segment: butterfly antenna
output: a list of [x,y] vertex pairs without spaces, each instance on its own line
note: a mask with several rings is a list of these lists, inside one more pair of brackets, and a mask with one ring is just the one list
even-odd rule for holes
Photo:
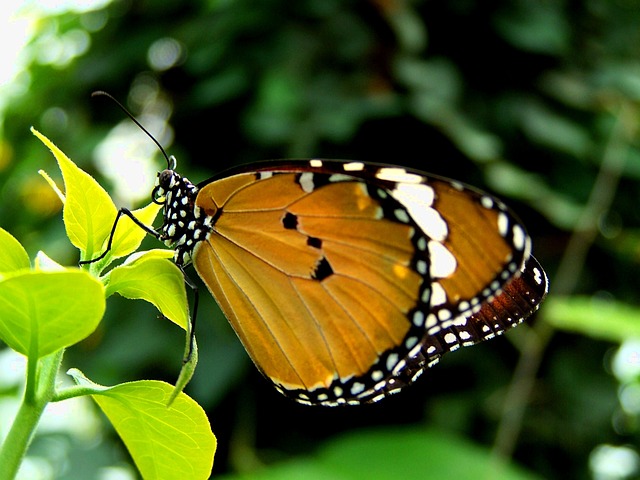
[[110,99],[143,131],[158,147],[167,161],[168,168],[172,170],[175,166],[175,157],[169,157],[166,152],[162,146],[146,128],[120,103],[117,99],[110,94],[104,91],[95,91],[91,93],[91,97],[104,96]]

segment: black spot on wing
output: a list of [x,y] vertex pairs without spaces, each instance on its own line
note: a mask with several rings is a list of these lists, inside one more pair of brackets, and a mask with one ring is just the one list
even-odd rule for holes
[[297,216],[289,212],[287,212],[283,218],[282,223],[285,229],[296,229],[297,227],[298,221]]
[[334,273],[332,268],[326,257],[322,257],[322,259],[318,263],[313,273],[312,274],[312,278],[321,281],[330,276]]
[[322,247],[322,241],[320,238],[314,237],[308,237],[307,240],[307,245],[319,249]]

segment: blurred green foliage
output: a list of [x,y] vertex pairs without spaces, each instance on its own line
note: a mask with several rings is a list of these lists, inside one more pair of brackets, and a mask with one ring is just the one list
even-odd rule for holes
[[[340,432],[375,426],[418,424],[454,433],[490,447],[498,436],[496,451],[513,455],[516,462],[543,478],[583,478],[608,468],[601,446],[638,445],[640,403],[617,393],[640,390],[640,347],[616,349],[627,333],[637,331],[640,245],[640,133],[640,3],[636,0],[541,1],[311,0],[199,0],[190,2],[115,0],[93,11],[61,13],[41,19],[23,56],[28,60],[2,113],[0,148],[0,224],[26,245],[31,256],[41,247],[57,261],[71,265],[78,260],[64,235],[58,201],[35,172],[40,168],[53,170],[50,157],[28,131],[33,124],[86,169],[99,176],[93,160],[97,145],[123,121],[122,111],[103,99],[90,99],[90,92],[102,88],[122,100],[178,159],[178,169],[197,182],[238,163],[281,157],[336,157],[401,164],[455,178],[496,193],[520,214],[534,239],[534,252],[551,276],[553,296],[560,302],[508,336],[448,356],[411,389],[378,405],[348,411],[304,408],[282,398],[256,373],[212,300],[204,297],[198,329],[201,362],[188,392],[207,409],[220,443],[214,471],[245,471],[315,451]],[[67,357],[94,379],[108,384],[145,377],[174,380],[180,365],[183,337],[155,319],[153,309],[110,300],[105,325]],[[123,453],[107,439],[84,457],[83,464],[108,465],[122,461]],[[527,407],[522,418],[512,414],[524,399],[509,404],[525,378],[532,387],[523,394]],[[625,451],[637,476],[638,453],[632,447]],[[532,371],[514,367],[520,359],[532,359]],[[154,147],[141,131],[134,141]],[[465,463],[466,449],[459,450],[459,463]],[[103,183],[116,187],[113,177]]]

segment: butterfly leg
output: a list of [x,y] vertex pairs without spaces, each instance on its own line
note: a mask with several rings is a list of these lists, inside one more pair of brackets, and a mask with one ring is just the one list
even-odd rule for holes
[[83,260],[79,261],[79,265],[82,265],[94,263],[104,258],[111,249],[114,236],[120,218],[124,215],[128,217],[138,226],[146,232],[156,238],[160,238],[160,234],[151,227],[148,226],[143,223],[134,216],[131,211],[125,208],[120,208],[117,215],[110,233],[107,246],[104,252],[97,257],[89,260]]

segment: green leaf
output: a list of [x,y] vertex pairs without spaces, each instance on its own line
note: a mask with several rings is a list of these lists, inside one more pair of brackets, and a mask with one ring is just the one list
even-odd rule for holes
[[172,259],[174,256],[174,251],[167,249],[154,249],[140,252],[136,252],[131,255],[126,259],[125,264],[131,264],[141,258],[148,259],[153,258]]
[[240,479],[263,480],[324,479],[355,480],[383,480],[399,478],[429,478],[467,480],[485,479],[508,480],[531,480],[539,478],[514,464],[500,463],[492,456],[490,450],[448,433],[431,429],[406,428],[402,429],[382,429],[357,432],[345,435],[327,443],[316,455],[305,460],[297,459],[244,475],[223,476],[225,480]]
[[32,271],[20,273],[0,281],[0,338],[14,350],[31,358],[38,358],[74,344],[85,338],[93,332],[102,318],[105,308],[104,286],[88,273],[78,269],[68,269],[54,272]]
[[537,478],[535,476],[513,465],[498,463],[487,448],[476,445],[465,439],[449,433],[435,430],[406,429],[386,430],[350,434],[346,435],[338,441],[329,443],[319,454],[319,462],[346,479],[368,478],[368,480],[396,478],[414,478],[416,472],[429,472],[429,478],[468,480],[486,479],[520,480]]
[[629,305],[621,302],[590,297],[557,297],[549,298],[545,303],[545,320],[558,329],[580,333],[594,338],[618,343],[633,337],[640,337],[640,308]]
[[51,150],[57,161],[62,173],[65,185],[65,201],[63,213],[63,218],[67,234],[72,244],[84,252],[83,258],[92,258],[101,253],[104,243],[110,232],[117,213],[117,209],[106,191],[89,175],[80,169],[61,151],[47,138],[32,128],[32,132]]
[[64,205],[65,201],[65,197],[64,193],[60,190],[58,186],[48,174],[47,172],[41,169],[38,172],[44,179],[47,182],[54,192],[58,197],[63,205]]
[[137,257],[133,262],[128,262],[112,269],[106,276],[107,284],[107,296],[117,293],[128,299],[143,299],[153,304],[166,317],[181,327],[186,330],[189,321],[187,300],[184,277],[181,271],[173,262],[163,258],[158,258],[158,251],[152,251]]
[[520,109],[524,134],[546,148],[555,150],[583,159],[587,153],[593,151],[594,146],[588,130],[583,123],[570,119],[545,106],[541,101],[522,101]]
[[183,393],[178,394],[171,406],[166,407],[173,390],[171,385],[158,381],[138,381],[122,384],[112,387],[104,387],[89,381],[77,370],[72,370],[68,373],[73,376],[78,384],[89,389],[94,399],[113,425],[125,444],[141,474],[145,480],[162,480],[183,479],[196,480],[209,478],[216,448],[216,440],[204,411],[195,401]]
[[5,273],[12,272],[23,269],[30,269],[30,264],[28,254],[15,237],[14,237],[5,230],[0,228],[0,273]]

